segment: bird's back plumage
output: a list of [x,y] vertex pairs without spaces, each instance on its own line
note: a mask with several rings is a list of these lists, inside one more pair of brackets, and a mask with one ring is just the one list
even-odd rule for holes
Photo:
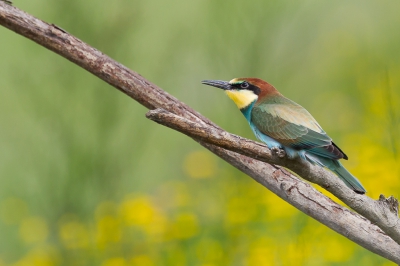
[[307,150],[312,153],[332,159],[348,158],[337,146],[333,144],[332,140],[325,132],[317,122],[306,109],[281,95],[264,99],[256,102],[252,110],[251,121],[261,132],[278,141],[284,145],[297,150]]

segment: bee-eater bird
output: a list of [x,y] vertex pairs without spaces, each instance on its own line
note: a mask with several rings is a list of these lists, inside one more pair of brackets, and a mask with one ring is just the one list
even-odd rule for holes
[[302,159],[329,169],[333,172],[349,187],[357,193],[364,194],[366,191],[359,181],[350,173],[346,170],[338,160],[341,159],[348,159],[345,153],[337,146],[305,108],[285,97],[269,83],[257,78],[236,78],[229,81],[211,80],[206,80],[202,81],[203,84],[212,86],[223,89],[226,93],[234,102],[248,121],[253,132],[258,139],[267,144],[270,149],[281,157],[286,155],[290,158],[294,158],[298,156]]

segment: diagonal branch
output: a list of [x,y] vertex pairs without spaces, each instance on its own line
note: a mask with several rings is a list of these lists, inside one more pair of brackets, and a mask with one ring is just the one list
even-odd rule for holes
[[[371,222],[360,215],[351,211],[331,200],[316,190],[308,184],[280,167],[269,164],[260,164],[244,156],[249,156],[258,160],[273,163],[281,164],[286,161],[289,165],[292,160],[282,159],[272,153],[265,145],[234,135],[215,127],[202,125],[188,120],[161,109],[158,109],[147,112],[146,117],[156,122],[176,130],[198,141],[204,146],[228,162],[249,175],[258,182],[269,189],[277,195],[303,212],[312,217],[360,245],[378,254],[377,250],[373,251],[372,249],[384,244],[388,239],[379,237],[383,232],[377,228]],[[342,189],[349,189],[339,181],[338,187]],[[392,240],[397,247],[393,254],[397,257],[397,250],[400,246]],[[245,168],[238,161],[247,161]],[[304,163],[305,168],[312,166]],[[326,170],[323,174],[332,174]],[[299,160],[298,164],[304,162]],[[326,178],[323,175],[321,179]],[[373,234],[374,239],[371,238]]]
[[[156,110],[148,116],[158,122],[167,124],[168,119],[175,120],[168,125],[174,126],[200,142],[205,147],[248,175],[300,210],[360,245],[388,259],[400,264],[400,224],[393,204],[391,200],[384,200],[376,202],[366,196],[356,194],[346,187],[331,173],[321,168],[300,161],[277,158],[263,145],[230,134],[222,130],[207,119],[186,105],[137,74],[71,35],[55,25],[46,23],[14,7],[8,5],[0,0],[0,24],[18,33],[55,52],[87,70],[150,109],[163,108],[167,112]],[[335,203],[317,191],[308,184],[279,167],[259,161],[282,165],[292,170],[305,178],[326,188],[351,207],[369,219],[362,217]],[[202,135],[201,131],[210,134]],[[187,130],[192,127],[193,131]],[[259,159],[253,159],[247,156]]]

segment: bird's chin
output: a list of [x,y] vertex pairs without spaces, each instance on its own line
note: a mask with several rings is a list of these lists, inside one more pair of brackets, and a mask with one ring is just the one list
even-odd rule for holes
[[225,90],[225,92],[228,96],[230,98],[234,101],[238,108],[241,109],[248,107],[251,104],[258,99],[258,96],[251,91],[247,90]]

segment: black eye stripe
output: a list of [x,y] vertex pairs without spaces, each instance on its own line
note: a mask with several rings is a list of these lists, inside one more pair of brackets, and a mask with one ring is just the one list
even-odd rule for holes
[[242,81],[244,82],[233,84],[230,85],[234,87],[239,90],[240,90],[244,89],[253,91],[256,95],[259,95],[260,93],[260,89],[258,87],[251,84],[246,81]]

